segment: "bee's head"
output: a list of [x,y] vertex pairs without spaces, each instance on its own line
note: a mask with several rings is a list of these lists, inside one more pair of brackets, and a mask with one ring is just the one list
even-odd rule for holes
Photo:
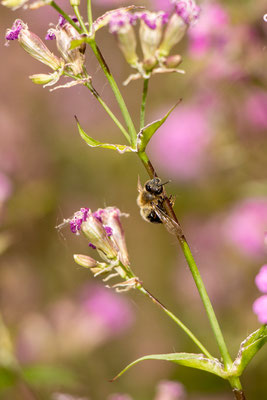
[[150,180],[145,184],[145,188],[147,192],[157,195],[160,195],[162,193],[163,189],[163,184],[162,186],[160,178],[155,178],[151,180]]

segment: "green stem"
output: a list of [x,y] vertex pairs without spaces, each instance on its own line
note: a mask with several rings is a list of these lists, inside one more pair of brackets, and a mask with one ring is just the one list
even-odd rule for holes
[[144,79],[143,92],[141,108],[140,117],[140,130],[144,128],[145,124],[145,115],[146,103],[148,91],[149,77],[148,79]]
[[136,145],[137,134],[129,112],[122,96],[116,82],[99,49],[96,44],[95,40],[87,40],[90,45],[103,71],[106,76],[113,91],[120,108],[126,124],[131,139],[130,143],[134,148]]
[[88,83],[84,85],[91,91],[91,92],[101,105],[114,122],[118,127],[121,131],[129,143],[130,141],[130,137],[127,131],[126,130],[120,122],[107,105],[100,96],[98,92],[93,88],[93,86]]
[[204,354],[210,359],[213,359],[213,357],[204,346],[188,328],[170,311],[158,300],[146,289],[142,286],[138,289],[151,299],[156,304],[161,307],[162,310],[180,327],[192,340],[199,348],[202,352]]
[[88,18],[89,30],[89,34],[91,34],[92,33],[93,19],[92,13],[91,0],[87,0],[87,10]]
[[[194,259],[181,227],[173,210],[167,195],[166,196],[164,203],[165,208],[168,215],[174,222],[178,228],[176,230],[176,236],[180,244],[185,257],[200,295],[208,317],[220,351],[221,355],[223,359],[226,371],[230,369],[232,365],[232,361],[229,353],[221,330],[217,319],[210,300]],[[157,175],[145,152],[138,154],[150,177],[152,178]]]
[[72,19],[53,1],[50,4],[53,8],[67,20],[80,34],[82,33],[82,29],[78,27]]
[[[127,140],[128,141],[130,141],[130,137],[127,131],[126,130],[108,106],[100,96],[99,94],[89,81],[83,84],[91,91],[91,92],[104,109],[118,127],[121,131]],[[75,80],[77,80],[81,79],[81,76],[75,76],[66,72],[63,74]],[[89,77],[86,71],[84,71],[84,75],[85,74],[87,78]]]
[[82,29],[83,33],[88,34],[88,32],[83,20],[83,19],[79,11],[79,10],[78,6],[74,5],[75,6],[72,6],[76,16],[77,16],[77,18]]

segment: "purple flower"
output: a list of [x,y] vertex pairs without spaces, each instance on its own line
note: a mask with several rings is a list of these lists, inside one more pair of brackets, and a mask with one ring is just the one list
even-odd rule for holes
[[168,14],[164,12],[154,13],[146,11],[146,12],[139,13],[139,18],[144,21],[144,22],[149,28],[153,30],[157,28],[158,24],[163,25],[167,23],[168,21]]
[[264,241],[263,239],[267,224],[267,200],[266,196],[261,198],[252,198],[244,200],[234,208],[226,220],[223,227],[223,231],[227,241],[233,244],[245,255],[255,257],[261,257],[264,251]]
[[89,208],[81,208],[80,211],[75,212],[74,216],[70,219],[69,224],[70,222],[70,228],[72,232],[73,233],[78,234],[81,229],[81,226],[83,222],[85,222],[90,212]]
[[9,40],[14,40],[18,39],[20,31],[27,26],[20,20],[18,18],[14,23],[11,29],[8,29],[6,33],[6,40],[11,41]]
[[136,16],[128,12],[124,11],[117,11],[113,13],[112,14],[112,15],[109,22],[109,27],[110,33],[117,33],[121,31],[129,26],[134,24],[137,18]]
[[161,162],[160,166],[168,175],[174,179],[187,180],[197,178],[205,169],[207,158],[207,151],[210,141],[212,133],[212,129],[208,120],[207,110],[204,104],[200,105],[193,104],[191,105],[180,105],[167,120],[160,130],[158,134],[153,137],[151,145],[152,152],[157,160]]
[[259,322],[263,324],[267,324],[267,295],[264,295],[260,297],[253,303],[253,312],[257,315]]
[[194,0],[172,0],[172,1],[175,5],[175,10],[177,14],[178,15],[183,19],[185,23],[190,24],[194,22],[195,22],[199,15],[200,11],[200,7],[197,6]]
[[255,279],[255,282],[259,290],[263,293],[267,293],[267,265],[263,265],[260,270]]

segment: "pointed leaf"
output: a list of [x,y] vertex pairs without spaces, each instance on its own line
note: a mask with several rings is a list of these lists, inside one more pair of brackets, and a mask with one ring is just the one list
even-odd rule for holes
[[263,325],[262,327],[248,336],[241,344],[236,360],[234,362],[233,367],[236,376],[240,376],[244,370],[251,360],[260,349],[267,341],[267,326]]
[[84,141],[91,147],[97,147],[110,149],[118,151],[121,155],[122,154],[126,152],[131,152],[135,151],[134,149],[129,146],[122,145],[118,144],[113,144],[103,143],[96,140],[91,137],[85,133],[83,129],[82,129],[76,116],[75,116],[79,132]]
[[141,361],[148,360],[162,360],[169,361],[185,366],[206,371],[214,374],[226,379],[227,375],[223,368],[223,365],[219,361],[219,360],[214,358],[210,359],[206,358],[203,354],[183,353],[172,353],[168,354],[150,355],[139,358],[130,364],[119,373],[116,377],[111,380],[114,381],[130,368]]
[[138,133],[137,138],[137,150],[141,152],[145,151],[147,145],[154,134],[161,126],[164,123],[171,113],[181,101],[183,99],[180,99],[168,112],[163,118],[155,121],[150,124],[147,125]]

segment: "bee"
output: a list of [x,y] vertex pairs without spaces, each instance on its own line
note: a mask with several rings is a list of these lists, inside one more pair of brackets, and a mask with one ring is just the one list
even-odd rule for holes
[[[165,194],[163,192],[163,185],[169,182],[162,183],[160,178],[156,177],[147,181],[143,188],[138,177],[138,192],[137,203],[140,208],[140,213],[143,219],[148,222],[155,223],[161,223],[170,224],[170,221],[172,221],[172,225],[177,223],[167,216],[166,210],[163,203],[166,198]],[[174,200],[172,196],[169,199],[172,206],[174,204]]]

